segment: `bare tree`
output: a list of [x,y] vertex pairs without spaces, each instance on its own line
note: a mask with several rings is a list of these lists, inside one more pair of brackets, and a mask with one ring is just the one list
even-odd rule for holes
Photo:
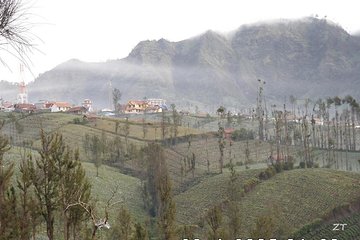
[[75,203],[68,204],[64,211],[66,211],[76,206],[83,208],[83,210],[87,213],[91,220],[93,228],[92,233],[92,240],[96,239],[96,235],[98,231],[98,230],[105,229],[110,229],[109,218],[109,212],[111,209],[111,207],[122,202],[123,202],[123,200],[115,201],[114,200],[118,191],[119,186],[116,186],[115,189],[110,190],[112,191],[110,197],[107,199],[106,204],[104,207],[104,213],[103,217],[99,216],[99,215],[96,210],[96,207],[88,202],[84,202],[81,195]]
[[[28,8],[21,0],[0,0],[0,50],[4,51],[21,62],[24,65],[28,67],[28,63],[31,62],[28,56],[28,52],[30,54],[35,47],[34,40],[38,39],[35,35],[31,33],[31,29],[34,25],[29,22],[29,13],[27,12]],[[5,66],[9,68],[4,58],[0,57],[0,62]]]

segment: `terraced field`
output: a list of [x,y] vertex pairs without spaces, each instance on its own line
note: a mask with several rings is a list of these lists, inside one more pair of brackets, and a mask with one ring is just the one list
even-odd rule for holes
[[[259,184],[237,202],[242,218],[242,225],[240,231],[245,235],[240,237],[247,237],[257,218],[265,213],[271,212],[276,220],[277,227],[284,225],[290,233],[296,231],[315,220],[323,217],[337,207],[360,199],[360,174],[342,171],[319,169],[298,169],[281,173]],[[176,219],[179,224],[190,224],[201,225],[202,218],[208,209],[216,205],[222,205],[225,209],[228,193],[229,171],[225,168],[223,174],[219,174],[219,162],[220,155],[217,138],[210,134],[205,136],[202,131],[181,126],[179,135],[196,134],[189,145],[186,141],[164,148],[168,169],[173,182],[174,197],[177,212]],[[119,136],[124,143],[125,139],[122,130],[125,121],[103,118],[84,125],[73,123],[73,119],[80,116],[58,113],[23,116],[16,115],[19,124],[23,126],[23,132],[18,132],[13,122],[8,122],[2,132],[11,137],[15,145],[27,142],[34,148],[40,147],[39,132],[42,127],[47,132],[60,131],[68,145],[79,148],[83,160],[87,160],[83,148],[83,141],[85,134],[94,134],[100,137],[103,132],[109,140]],[[116,169],[104,165],[99,169],[100,177],[96,177],[94,164],[84,162],[83,165],[93,185],[93,197],[97,198],[100,210],[113,189],[119,187],[115,201],[121,201],[114,208],[113,215],[118,209],[123,203],[137,220],[144,221],[146,214],[143,210],[139,179],[121,173]],[[224,164],[231,162],[238,165],[244,164],[246,160],[245,149],[250,148],[250,169],[245,169],[244,165],[235,167],[239,176],[237,180],[238,188],[242,189],[246,180],[257,176],[267,165],[267,159],[271,151],[271,144],[254,140],[247,142],[232,142],[232,146],[227,139],[224,154]],[[151,140],[160,139],[161,126],[153,123],[149,124],[147,137],[143,139],[142,122],[130,122],[130,128],[129,141],[139,148]],[[351,163],[352,171],[358,171],[360,166],[360,153],[343,153],[343,160],[337,163],[340,169],[344,170],[345,158]],[[359,215],[355,214],[346,220],[354,226],[349,229],[347,235],[338,235],[345,239],[349,239],[359,231]],[[13,148],[5,157],[6,161],[17,161],[21,158],[19,148]],[[310,240],[318,233],[329,234],[326,224],[309,233],[314,235],[306,235]],[[326,156],[326,151],[318,150],[314,154],[320,164]],[[188,168],[190,164],[186,158],[194,155],[196,159],[194,172]],[[290,154],[296,156],[297,149],[290,146]],[[136,168],[135,163],[129,161],[127,168]],[[116,120],[119,122],[118,133],[115,133]],[[207,229],[203,229],[199,233],[204,233]]]
[[318,218],[323,217],[335,208],[346,203],[352,202],[360,198],[360,174],[351,173],[326,169],[295,169],[297,170],[287,171],[277,175],[269,180],[261,183],[251,192],[244,197],[239,203],[240,211],[242,215],[247,217],[242,227],[242,232],[252,228],[255,220],[269,208],[276,210],[278,222],[286,225],[288,229],[297,229]]
[[[360,199],[360,174],[324,169],[296,169],[291,171],[286,171],[276,175],[268,180],[259,183],[253,190],[248,193],[237,202],[239,207],[242,222],[240,231],[243,235],[238,237],[249,237],[249,231],[254,228],[255,220],[264,214],[271,213],[277,228],[285,229],[288,234],[301,228],[310,222],[325,216],[335,208],[345,203],[354,201]],[[208,209],[215,205],[220,205],[226,201],[227,197],[228,173],[203,178],[201,182],[175,197],[177,209],[177,221],[182,224],[199,224]],[[258,175],[259,170],[253,169],[251,170],[238,171],[239,176],[238,183],[240,189],[246,180]],[[203,228],[200,232],[204,232]]]
[[[216,205],[220,204],[228,199],[228,185],[230,174],[227,170],[222,174],[212,175],[205,177],[197,184],[186,191],[175,196],[174,201],[175,199],[176,204],[177,214],[176,218],[179,223],[184,224],[198,224],[202,217],[203,217],[207,210]],[[238,186],[242,190],[244,182],[248,179],[255,177],[259,174],[261,170],[257,169],[247,170],[238,171],[239,176],[237,180]]]
[[44,114],[39,114],[25,115],[23,116],[19,114],[15,115],[18,123],[23,130],[19,132],[17,128],[15,123],[11,121],[7,117],[7,122],[2,130],[3,134],[11,138],[13,144],[17,145],[21,145],[25,142],[27,145],[31,146],[31,144],[39,138],[40,129],[42,129],[46,132],[52,132],[57,130],[61,127],[67,124],[73,120],[75,116],[67,114],[61,113],[48,113]]
[[[135,138],[141,140],[146,140],[150,141],[157,140],[161,140],[162,138],[160,120],[157,122],[146,122],[146,133],[144,138],[143,128],[143,124],[142,119],[131,119],[129,123],[129,137]],[[108,132],[116,133],[116,123],[118,123],[118,129],[117,133],[121,135],[125,135],[124,130],[123,131],[126,121],[124,118],[119,119],[109,118],[99,118],[94,122],[87,124],[87,125],[97,129],[104,130]],[[204,131],[182,126],[178,126],[178,136],[182,136],[190,134],[199,134],[204,133]],[[167,125],[166,128],[166,138],[170,138],[170,129],[171,127]]]
[[105,204],[111,194],[112,191],[116,190],[115,196],[112,203],[119,202],[112,207],[112,212],[110,221],[114,218],[121,206],[125,206],[138,221],[144,221],[146,214],[143,207],[143,203],[141,195],[141,184],[139,179],[126,175],[122,174],[115,168],[104,166],[100,167],[99,172],[99,177],[96,177],[96,170],[93,164],[89,163],[82,163],[83,166],[90,181],[92,185],[92,196],[94,199],[98,199],[99,207],[100,208]]
[[[347,217],[337,220],[330,223],[324,224],[318,225],[320,224],[314,224],[314,226],[309,226],[300,230],[297,234],[294,235],[295,238],[303,238],[309,240],[316,240],[324,238],[329,239],[340,239],[338,240],[345,239],[343,240],[350,239],[360,239],[360,213],[355,213]],[[334,228],[337,226],[333,225],[339,223],[347,225],[338,225],[335,231]]]

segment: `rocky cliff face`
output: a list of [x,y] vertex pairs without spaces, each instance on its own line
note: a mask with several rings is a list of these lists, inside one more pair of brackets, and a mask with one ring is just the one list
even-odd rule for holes
[[212,31],[208,31],[196,37],[178,42],[170,42],[164,39],[156,41],[141,41],[126,58],[102,63],[87,63],[76,60],[70,60],[43,74],[29,86],[31,99],[58,99],[77,102],[90,97],[98,107],[109,106],[109,83],[120,89],[123,94],[122,100],[156,97],[163,98],[180,106],[196,105],[200,107],[212,106],[211,110],[220,105],[240,108],[256,102],[257,78],[266,81],[265,94],[270,101],[280,101],[292,94],[299,98],[308,97],[316,99],[321,97],[350,94],[359,99],[360,80],[360,41],[359,37],[350,35],[340,27],[322,19],[308,18],[295,21],[282,21],[243,26],[228,35],[222,35]]

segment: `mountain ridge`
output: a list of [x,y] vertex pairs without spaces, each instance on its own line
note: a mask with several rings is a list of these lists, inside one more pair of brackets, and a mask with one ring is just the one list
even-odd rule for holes
[[311,18],[287,21],[283,20],[267,23],[244,25],[228,34],[222,34],[209,30],[197,36],[177,42],[172,42],[165,39],[140,41],[132,50],[126,58],[106,62],[88,63],[73,59],[61,64],[39,76],[29,87],[31,99],[49,99],[49,97],[79,103],[85,98],[91,98],[96,106],[103,107],[111,105],[109,85],[119,88],[123,94],[122,102],[132,99],[141,99],[148,97],[165,98],[170,102],[182,107],[197,106],[211,112],[218,106],[223,105],[232,108],[243,108],[256,103],[257,79],[266,81],[264,95],[271,101],[277,101],[291,95],[301,98],[307,97],[315,99],[322,97],[349,94],[359,98],[360,94],[356,91],[360,86],[357,80],[360,73],[360,37],[348,33],[339,26],[325,19]]

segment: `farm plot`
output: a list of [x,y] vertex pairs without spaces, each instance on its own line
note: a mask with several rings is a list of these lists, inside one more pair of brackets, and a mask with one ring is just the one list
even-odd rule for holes
[[2,133],[10,138],[13,144],[18,145],[22,145],[24,142],[27,146],[31,146],[33,142],[40,138],[40,131],[42,128],[45,132],[50,133],[58,129],[67,124],[73,120],[75,116],[73,115],[61,113],[47,113],[45,114],[34,114],[28,115],[24,117],[16,116],[17,123],[8,118],[7,122],[2,130]]
[[324,216],[337,206],[341,206],[345,203],[354,201],[360,197],[360,174],[350,173],[326,169],[297,169],[290,171],[286,171],[272,178],[257,185],[253,191],[248,194],[239,202],[240,212],[246,217],[246,221],[243,221],[241,232],[248,235],[248,230],[253,228],[255,221],[258,217],[272,209],[279,225],[285,225],[289,229],[298,229],[302,227],[306,224]]
[[116,191],[115,196],[113,203],[118,202],[112,207],[110,217],[111,217],[110,221],[114,221],[116,214],[121,207],[122,206],[126,207],[131,213],[138,221],[144,221],[145,219],[146,213],[143,207],[143,202],[141,194],[141,184],[139,179],[126,175],[122,174],[116,169],[105,165],[100,167],[99,172],[99,177],[96,177],[96,170],[93,164],[84,162],[82,164],[90,181],[92,185],[92,197],[98,200],[98,205],[99,209],[103,208],[112,192],[112,191]]
[[[57,129],[62,135],[65,140],[67,145],[74,149],[78,148],[82,159],[86,159],[86,156],[84,148],[84,139],[86,134],[99,136],[100,140],[103,133],[108,140],[113,140],[117,135],[121,140],[124,145],[125,143],[125,138],[112,133],[108,132],[82,125],[72,124],[67,124]],[[136,140],[129,138],[128,140],[129,144],[134,144],[138,149],[146,143]],[[40,147],[40,139],[33,143],[35,148]]]
[[[201,219],[207,211],[209,209],[215,205],[218,205],[228,199],[228,188],[227,188],[230,176],[230,172],[226,172],[214,176],[204,177],[200,183],[192,187],[186,191],[174,197],[176,204],[177,213],[176,218],[179,223],[184,224],[198,224]],[[238,178],[237,180],[239,189],[242,189],[245,181],[256,176],[260,173],[260,170],[253,169],[253,170],[238,171]]]
[[[319,226],[310,226],[300,230],[294,235],[295,239],[297,237],[312,240],[316,240],[325,238],[328,239],[357,239],[360,235],[360,213],[355,213],[345,218],[334,221],[330,222],[332,223],[323,224]],[[336,230],[334,230],[335,224],[340,222],[345,225],[339,225]]]
[[[146,140],[150,141],[157,140],[162,140],[162,131],[160,122],[149,122],[143,123],[142,120],[129,120],[129,137],[135,138],[141,140]],[[96,121],[88,123],[87,125],[97,129],[105,130],[106,131],[116,133],[124,136],[125,132],[126,120],[123,118],[119,119],[109,118],[97,118]],[[198,130],[181,126],[178,126],[178,136],[184,136],[190,134],[199,134],[204,132],[199,130]],[[166,131],[165,138],[170,138],[171,125],[166,123]],[[144,138],[144,123],[145,125],[146,133]]]

